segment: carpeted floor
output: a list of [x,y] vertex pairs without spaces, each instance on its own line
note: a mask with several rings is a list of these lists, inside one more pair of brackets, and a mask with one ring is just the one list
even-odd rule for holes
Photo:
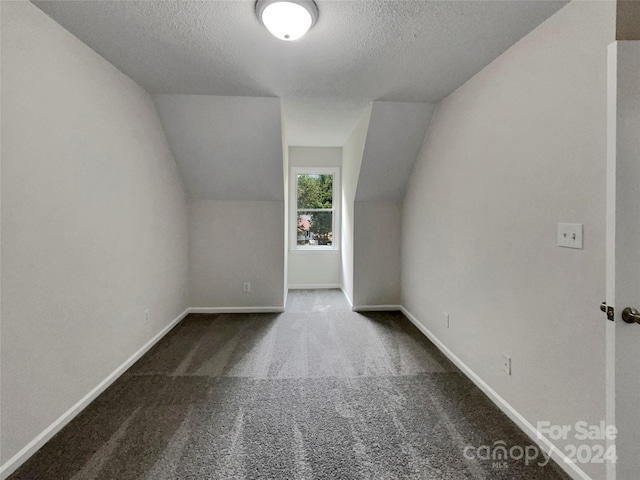
[[541,468],[536,462],[546,462],[541,455],[536,461],[484,459],[489,448],[504,444],[507,448],[532,446],[525,436],[399,312],[357,314],[350,311],[341,291],[291,291],[284,314],[240,314],[190,315],[25,464],[9,479],[107,479],[420,479],[455,480],[472,479],[568,479],[553,462]]

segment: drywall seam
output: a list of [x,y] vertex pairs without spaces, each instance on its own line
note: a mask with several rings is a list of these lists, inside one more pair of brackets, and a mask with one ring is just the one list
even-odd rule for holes
[[570,459],[535,427],[503,398],[488,384],[456,355],[412,314],[402,305],[401,311],[439,350],[443,353],[506,415],[538,446],[557,463],[559,467],[575,480],[594,480]]
[[15,455],[0,467],[0,478],[5,479],[18,468],[36,452],[48,441],[91,403],[151,348],[160,340],[182,320],[186,317],[190,309],[186,309],[152,338],[115,370],[72,407],[68,410],[38,435]]

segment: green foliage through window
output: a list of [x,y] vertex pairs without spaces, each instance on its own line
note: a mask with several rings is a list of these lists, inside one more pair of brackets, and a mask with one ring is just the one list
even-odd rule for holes
[[298,195],[297,206],[298,209],[317,209],[332,208],[333,184],[333,175],[301,174],[297,178]]
[[333,244],[333,174],[298,174],[297,179],[297,245],[302,246],[329,246]]

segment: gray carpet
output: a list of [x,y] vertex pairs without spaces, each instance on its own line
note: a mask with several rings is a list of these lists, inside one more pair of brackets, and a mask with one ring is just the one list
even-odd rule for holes
[[464,446],[480,447],[501,440],[509,447],[531,445],[524,435],[399,312],[357,314],[350,311],[340,291],[291,291],[284,314],[242,314],[190,315],[16,472],[10,480],[27,479],[342,479],[568,479],[553,462],[544,467],[521,460],[498,461],[464,457]]

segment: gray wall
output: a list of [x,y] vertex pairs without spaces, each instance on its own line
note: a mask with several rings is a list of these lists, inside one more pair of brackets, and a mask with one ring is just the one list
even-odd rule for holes
[[[393,106],[400,109],[401,114],[391,119],[385,116],[384,121],[411,122],[415,117],[422,120],[410,128],[412,135],[416,136],[415,130],[422,129],[422,136],[426,127],[421,111],[427,107],[429,119],[432,107],[421,104],[391,104],[384,102],[375,102],[361,117],[343,148],[342,265],[342,287],[355,309],[377,306],[396,306],[400,304],[401,280],[400,270],[401,260],[401,202],[390,199],[400,192],[388,193],[386,187],[370,180],[396,161],[395,152],[404,157],[403,162],[410,163],[410,147],[405,147],[403,140],[396,135],[387,135],[383,128],[371,129],[371,124],[376,108]],[[357,195],[362,192],[364,178],[366,191],[370,191],[366,201],[356,201]],[[407,107],[413,112],[415,106],[421,114],[409,119],[405,115]],[[400,145],[400,151],[386,146],[388,142]],[[369,163],[364,163],[369,145]],[[379,147],[384,144],[385,148],[381,151]]]
[[267,97],[232,97],[204,95],[184,95],[163,94],[152,96],[174,157],[183,179],[189,198],[196,199],[250,201],[284,201],[284,187],[281,172],[283,161],[282,125],[280,99]]
[[341,281],[342,287],[349,300],[353,303],[354,261],[354,202],[368,129],[372,108],[368,108],[357,123],[349,138],[342,149],[342,229],[341,242],[342,272]]
[[[344,148],[349,154],[344,155],[346,184],[349,197],[345,214],[348,221],[345,225],[347,250],[343,255],[348,263],[343,266],[343,277],[355,310],[394,306],[400,305],[401,278],[400,271],[401,245],[401,204],[407,188],[407,184],[433,114],[436,105],[421,103],[375,101],[356,127]],[[351,197],[351,191],[355,183],[355,194]]]
[[354,207],[354,249],[353,304],[356,308],[364,306],[395,306],[400,305],[401,293],[401,231],[402,203],[390,201],[356,201]]
[[[530,423],[545,420],[555,424],[572,424],[582,419],[594,425],[605,418],[605,321],[597,308],[605,294],[605,190],[607,86],[607,45],[615,39],[615,2],[571,2],[439,104],[413,174],[404,204],[402,278],[404,306],[428,329]],[[584,250],[559,248],[556,243],[558,222],[584,223]],[[594,478],[604,478],[603,465],[584,463],[583,468]],[[511,355],[513,374],[509,377],[501,372],[501,354]],[[451,327],[446,329],[443,314],[446,310],[451,316]]]
[[359,174],[355,201],[390,201],[401,202],[405,195],[408,181],[435,109],[435,105],[426,103],[376,101],[371,104],[371,111],[361,167]]
[[[29,2],[2,2],[2,183],[1,187],[2,259],[1,463],[6,462],[98,385],[186,308],[187,218],[185,194],[153,104],[148,94]],[[144,310],[150,309],[149,321],[145,323]]]
[[[283,307],[284,267],[284,203],[276,201],[242,201],[190,200],[189,205],[189,307]],[[243,292],[243,282],[251,282],[251,293]]]
[[[285,278],[284,228],[285,204],[285,176],[283,171],[285,134],[280,113],[280,100],[276,98],[193,95],[154,95],[153,98],[175,159],[184,179],[189,198],[189,306],[200,308],[283,307]],[[251,292],[243,292],[244,282],[251,283]]]

